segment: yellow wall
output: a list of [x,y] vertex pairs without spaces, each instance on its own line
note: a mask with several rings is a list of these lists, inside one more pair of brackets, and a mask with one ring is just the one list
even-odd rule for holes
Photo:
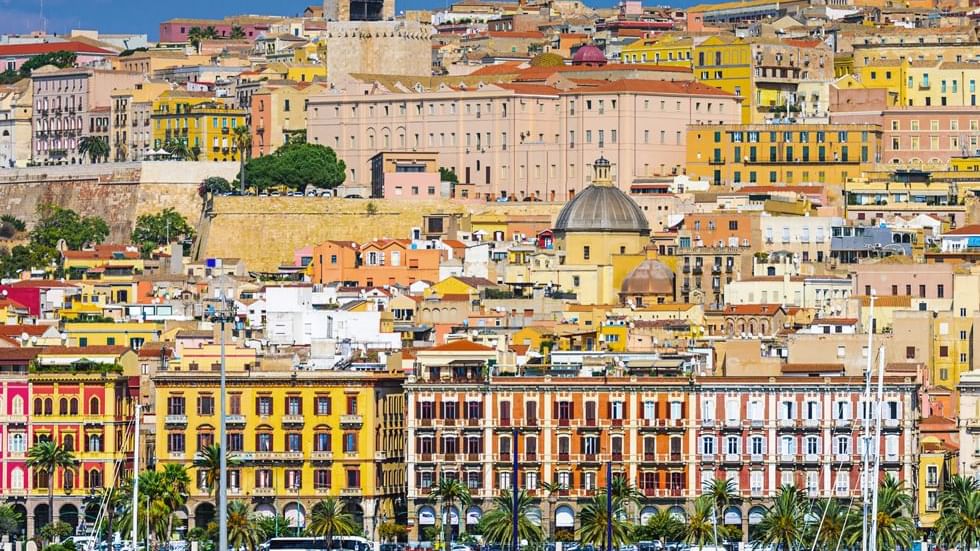
[[[757,103],[752,84],[752,58],[750,45],[739,39],[732,40],[727,38],[711,37],[695,48],[692,62],[694,77],[697,81],[746,98],[742,103],[742,123],[752,122],[753,113]],[[721,56],[721,64],[715,64],[716,56],[719,52]]]
[[621,52],[621,59],[623,63],[636,64],[650,64],[664,66],[691,67],[693,55],[693,42],[691,38],[681,38],[667,35],[658,38],[640,39],[623,48]]
[[234,128],[246,125],[246,110],[234,108],[222,100],[176,92],[163,94],[154,101],[152,119],[154,149],[163,148],[168,139],[184,141],[189,149],[197,148],[200,152],[197,160],[224,161],[237,161],[239,153],[234,138]]
[[126,346],[137,350],[144,343],[159,341],[164,324],[151,322],[99,323],[65,323],[65,330],[72,344],[79,346],[100,346],[105,345]]

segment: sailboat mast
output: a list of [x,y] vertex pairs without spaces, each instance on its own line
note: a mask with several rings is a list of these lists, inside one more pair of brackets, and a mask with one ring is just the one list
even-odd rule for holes
[[140,433],[140,416],[141,404],[135,404],[134,431],[133,477],[132,508],[132,550],[136,551],[138,543],[138,510],[139,488],[139,457],[140,441],[139,437]]
[[875,447],[874,466],[869,483],[873,483],[872,498],[871,502],[872,512],[870,521],[869,550],[874,551],[877,547],[877,532],[878,500],[879,488],[878,477],[881,461],[879,443],[881,438],[883,397],[883,383],[885,367],[884,360],[884,347],[879,348],[879,363],[875,415],[875,434],[873,442]]
[[873,356],[872,351],[874,327],[874,306],[876,295],[872,288],[870,298],[869,320],[867,330],[868,334],[867,353],[867,362],[865,374],[865,388],[862,403],[862,426],[863,432],[862,439],[863,443],[861,488],[862,508],[862,532],[861,551],[868,551],[869,529],[869,460],[871,428],[867,418],[870,411]]

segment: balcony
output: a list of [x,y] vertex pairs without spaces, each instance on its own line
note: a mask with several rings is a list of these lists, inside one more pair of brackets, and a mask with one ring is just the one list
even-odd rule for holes
[[741,430],[742,426],[740,419],[726,419],[724,423],[724,429],[729,430]]
[[713,157],[708,160],[710,165],[724,165],[725,163],[725,159],[721,157]]
[[820,454],[809,454],[809,453],[804,455],[804,462],[810,464],[819,464],[820,460]]
[[289,426],[303,426],[305,421],[303,414],[291,414],[287,415],[282,415],[281,422],[284,427]]
[[703,453],[699,456],[702,463],[714,463],[717,459],[715,454],[711,453]]
[[477,428],[481,426],[481,423],[482,419],[478,418],[469,418],[465,420],[465,422],[466,426],[471,427]]
[[901,428],[901,423],[899,419],[883,419],[882,424],[883,428],[887,430],[896,430]]
[[185,426],[187,425],[188,421],[187,415],[183,414],[178,415],[166,415],[164,421],[165,419],[165,425],[170,426],[176,426],[180,425]]
[[234,415],[226,415],[226,425],[230,427],[243,427],[246,423],[246,417],[243,415]]
[[364,493],[360,487],[354,487],[352,488],[345,488],[341,489],[341,496],[360,496]]
[[834,463],[839,464],[847,464],[852,462],[852,455],[848,454],[834,454]]
[[333,455],[332,451],[312,451],[311,454],[311,460],[320,462],[333,460]]
[[750,419],[749,422],[749,426],[752,428],[763,428],[765,425],[765,421],[762,419]]
[[782,453],[778,455],[780,463],[795,463],[797,455],[793,454],[790,454]]
[[764,455],[762,454],[750,454],[749,459],[751,463],[757,463],[755,464],[763,463],[764,461]]
[[230,129],[228,127],[224,127],[221,129],[221,133],[224,134],[228,134],[230,133]]
[[820,429],[820,419],[804,419],[803,424],[804,429]]
[[345,415],[340,415],[340,423],[342,427],[354,428],[355,427],[360,428],[363,424],[363,418],[361,415],[353,414],[349,414]]
[[716,427],[716,420],[712,419],[702,419],[700,423],[701,427],[707,429],[712,429]]
[[737,453],[726,453],[724,456],[724,462],[730,464],[737,464],[741,463],[741,455]]
[[837,430],[843,430],[848,429],[851,427],[853,420],[851,419],[835,419],[833,422],[833,428]]
[[793,419],[778,419],[778,428],[783,429],[788,429],[795,428],[797,422]]
[[477,463],[481,462],[482,455],[478,453],[466,453],[465,456],[465,462],[470,463]]

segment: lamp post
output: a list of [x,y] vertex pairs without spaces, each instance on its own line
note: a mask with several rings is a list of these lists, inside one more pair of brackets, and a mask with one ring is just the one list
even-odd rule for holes
[[219,529],[219,544],[218,551],[226,551],[228,542],[227,519],[227,466],[226,425],[227,421],[226,408],[226,367],[225,344],[225,323],[234,320],[234,314],[230,301],[222,299],[218,303],[219,309],[209,305],[211,322],[220,322],[219,348],[220,352],[220,376],[219,399],[220,403],[219,414],[220,418],[219,429],[219,484],[216,499],[216,505],[218,509]]

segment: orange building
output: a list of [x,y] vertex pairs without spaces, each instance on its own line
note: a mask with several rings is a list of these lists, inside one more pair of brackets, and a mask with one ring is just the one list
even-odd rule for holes
[[348,285],[370,287],[386,285],[408,285],[417,281],[438,281],[440,264],[446,253],[440,249],[415,248],[412,241],[407,239],[377,239],[361,245],[355,243],[338,241],[328,241],[313,248],[312,268],[314,283],[342,282]]
[[685,214],[683,224],[682,234],[691,237],[691,246],[724,247],[757,247],[760,233],[759,226],[759,216],[747,213],[723,212],[702,212]]

